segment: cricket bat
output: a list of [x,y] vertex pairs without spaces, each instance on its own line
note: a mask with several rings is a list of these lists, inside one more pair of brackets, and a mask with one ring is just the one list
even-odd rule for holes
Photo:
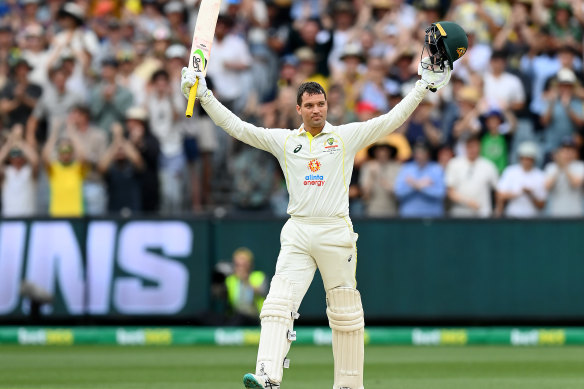
[[[201,2],[195,26],[190,54],[188,67],[193,69],[197,72],[201,72],[205,76],[207,72],[207,67],[214,36],[217,21],[220,9],[221,0],[201,0]],[[198,79],[191,88],[185,115],[188,118],[192,117],[198,84]]]

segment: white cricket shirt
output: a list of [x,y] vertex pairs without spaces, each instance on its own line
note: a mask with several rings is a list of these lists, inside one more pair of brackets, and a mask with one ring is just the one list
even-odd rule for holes
[[277,158],[285,177],[290,198],[287,211],[291,216],[312,217],[345,217],[349,215],[349,205],[348,190],[353,169],[354,156],[359,150],[394,131],[407,119],[425,96],[427,91],[422,83],[418,82],[413,90],[390,112],[365,122],[357,122],[339,126],[334,126],[327,122],[321,133],[313,137],[302,126],[298,129],[269,129],[257,127],[241,120],[220,103],[210,92],[201,99],[202,106],[214,122],[232,136],[252,146],[269,152]]

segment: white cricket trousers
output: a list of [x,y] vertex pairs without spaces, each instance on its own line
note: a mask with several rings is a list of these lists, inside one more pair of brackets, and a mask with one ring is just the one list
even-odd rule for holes
[[350,218],[330,217],[296,217],[292,216],[285,224],[281,232],[281,249],[277,261],[275,274],[284,277],[289,280],[292,285],[292,297],[295,310],[298,311],[300,304],[312,281],[318,266],[326,291],[338,287],[345,287],[356,288],[356,275],[357,256],[356,243],[358,236],[353,230]]

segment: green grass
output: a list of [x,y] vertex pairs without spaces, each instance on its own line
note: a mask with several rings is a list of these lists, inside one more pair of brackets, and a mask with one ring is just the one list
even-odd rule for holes
[[[132,388],[149,389],[221,389],[242,388],[242,375],[254,368],[256,348],[252,347],[189,347],[185,346],[163,347],[78,346],[68,347],[0,346],[0,388],[71,389],[128,389]],[[396,347],[368,346],[366,350],[365,389],[535,389],[584,389],[584,347],[554,347],[522,348],[489,346],[479,347]],[[295,346],[290,353],[291,369],[285,370],[284,389],[332,389],[332,355],[329,347]]]

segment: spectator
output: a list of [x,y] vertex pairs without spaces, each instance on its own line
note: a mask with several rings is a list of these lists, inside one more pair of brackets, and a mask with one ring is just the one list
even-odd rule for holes
[[102,63],[109,58],[116,58],[121,53],[131,52],[132,48],[131,44],[124,39],[122,29],[120,24],[117,20],[113,19],[108,22],[107,29],[107,35],[102,39],[97,54],[93,60],[94,66],[97,69],[101,69]]
[[270,214],[270,196],[274,186],[275,171],[276,167],[273,158],[269,155],[257,149],[248,146],[240,142],[238,144],[240,151],[236,155],[233,162],[233,202],[236,207],[236,211],[242,214],[249,214],[251,210],[255,214],[262,212],[266,214]]
[[521,218],[538,217],[545,204],[545,200],[547,195],[545,187],[545,178],[543,172],[535,166],[535,162],[538,155],[538,149],[536,144],[532,142],[524,142],[519,146],[518,151],[520,160],[518,164],[507,167],[504,171],[497,185],[496,215],[510,217]]
[[318,72],[317,61],[316,55],[312,49],[308,47],[301,47],[295,51],[294,55],[299,60],[298,73],[298,79],[301,82],[316,82],[323,86],[326,92],[328,90],[328,78],[323,74]]
[[258,322],[261,309],[267,293],[267,282],[265,274],[260,271],[253,271],[253,262],[254,258],[253,253],[247,248],[243,247],[237,249],[233,254],[233,274],[227,277],[225,281],[228,301],[234,315],[231,321],[235,325],[254,325]]
[[49,53],[46,47],[45,29],[39,24],[30,24],[25,29],[23,33],[22,56],[28,63],[33,68],[29,74],[28,78],[30,82],[44,88],[49,83],[47,71],[47,64],[49,57]]
[[360,169],[360,184],[362,196],[365,203],[365,214],[370,217],[388,217],[397,215],[397,202],[394,192],[394,186],[400,167],[400,163],[396,160],[397,154],[397,148],[386,143],[382,143],[378,142],[369,148],[368,152],[370,159],[363,164]]
[[101,82],[92,90],[90,102],[90,108],[92,116],[92,121],[96,123],[97,127],[109,132],[113,123],[123,121],[125,113],[132,105],[132,95],[128,90],[117,83],[116,76],[119,64],[117,60],[113,58],[108,58],[102,62],[101,77]]
[[22,140],[22,129],[20,125],[20,128],[14,130],[9,136],[5,144],[0,149],[0,176],[2,180],[2,217],[17,217],[34,216],[36,209],[36,182],[38,174],[38,157],[35,150]]
[[505,71],[507,54],[501,51],[494,51],[491,57],[490,64],[490,71],[484,75],[484,97],[487,102],[491,104],[495,104],[503,109],[509,109],[513,111],[519,111],[524,107],[525,101],[525,95],[522,83],[519,78],[515,75]]
[[74,130],[85,153],[87,172],[84,182],[83,187],[86,215],[100,215],[106,212],[106,190],[101,176],[97,169],[98,162],[105,152],[108,144],[108,140],[105,131],[90,125],[90,112],[88,106],[79,104],[73,107],[69,115],[69,121]]
[[415,145],[413,154],[415,159],[411,162],[404,164],[396,179],[394,191],[399,201],[399,214],[403,217],[441,217],[444,213],[444,200],[446,189],[444,184],[443,169],[437,163],[430,161],[429,145],[420,143]]
[[161,153],[160,160],[161,206],[161,210],[166,213],[177,213],[182,210],[184,200],[183,196],[185,192],[183,187],[186,171],[186,162],[183,150],[183,134],[176,120],[184,114],[184,103],[174,97],[170,83],[169,75],[166,70],[160,69],[153,74],[146,99],[146,105],[149,115],[149,125],[153,135],[159,140]]
[[0,23],[0,63],[8,63],[9,61],[14,55],[17,48],[15,47],[14,34],[11,27],[8,23]]
[[[99,42],[97,36],[91,29],[85,28],[85,11],[77,3],[71,2],[65,2],[58,11],[57,17],[61,30],[52,38],[48,64],[48,68],[59,66],[59,62],[66,57],[75,59],[75,68],[69,76],[70,79],[75,79],[78,84],[84,84],[83,76],[88,73],[93,59],[98,54],[99,46]],[[79,88],[74,90],[80,95],[82,91]],[[83,94],[83,98],[88,97]]]
[[566,138],[554,154],[554,162],[550,162],[545,168],[545,187],[548,192],[547,215],[553,217],[580,217],[584,215],[583,204],[584,199],[582,195],[582,185],[584,181],[584,162],[577,160],[577,151],[575,143],[569,138]]
[[123,129],[120,124],[115,123],[112,127],[113,137],[113,141],[107,149],[101,156],[98,166],[98,170],[104,177],[107,184],[108,212],[113,213],[131,214],[140,212],[142,208],[141,201],[142,194],[140,188],[140,174],[144,168],[144,164],[140,153],[130,141],[124,138]]
[[295,53],[299,48],[306,47],[310,48],[314,55],[316,66],[315,73],[327,78],[329,75],[328,58],[331,51],[333,42],[331,32],[322,28],[321,22],[316,16],[299,21],[295,24],[290,36],[288,43],[287,53]]
[[386,67],[381,58],[377,57],[369,57],[367,64],[367,71],[364,77],[364,81],[359,100],[362,100],[370,102],[374,104],[378,111],[382,112],[386,112],[389,110],[389,106],[387,98],[387,93],[385,89],[386,83],[385,75]]
[[[59,138],[59,128],[52,128],[48,139],[42,151],[42,159],[49,177],[50,193],[49,214],[53,217],[79,217],[84,215],[83,194],[83,181],[86,173],[85,158],[85,153],[71,122],[68,122],[66,126],[66,137]],[[57,159],[53,156],[55,148],[57,152]]]
[[480,99],[480,93],[477,88],[470,86],[466,86],[460,89],[457,97],[458,103],[458,108],[459,114],[458,119],[454,122],[451,134],[450,133],[449,141],[454,144],[455,150],[455,155],[464,155],[465,149],[465,141],[468,137],[479,134],[481,128],[481,124],[479,120],[480,112],[477,104]]
[[160,146],[158,140],[151,133],[148,122],[148,113],[143,107],[132,107],[126,113],[126,127],[128,131],[128,137],[133,146],[138,150],[143,161],[143,170],[140,176],[140,189],[141,193],[140,200],[143,212],[150,213],[158,212],[160,204],[159,160],[160,158]]
[[514,115],[508,110],[505,115],[500,109],[494,108],[481,116],[483,130],[483,134],[481,140],[481,155],[495,164],[500,175],[507,165],[511,139],[516,127]]
[[132,95],[132,101],[134,105],[143,105],[145,96],[146,84],[143,78],[139,76],[135,70],[136,68],[136,60],[134,51],[131,49],[127,51],[118,52],[116,58],[119,62],[119,70],[116,76],[116,83],[120,86],[128,90]]
[[562,139],[573,137],[584,124],[584,115],[583,102],[575,93],[576,76],[572,70],[563,67],[558,73],[556,77],[557,85],[553,85],[547,95],[548,107],[541,119],[541,124],[545,127],[544,134],[544,153],[550,153],[557,149],[560,144]]
[[366,68],[363,65],[365,58],[359,46],[354,44],[349,44],[344,49],[340,58],[342,65],[342,69],[338,74],[334,75],[334,82],[342,86],[345,98],[345,109],[350,112],[354,112],[363,86],[363,73]]
[[460,156],[453,159],[448,163],[445,174],[445,179],[448,190],[448,198],[452,204],[449,210],[449,216],[456,217],[487,217],[491,216],[493,211],[491,193],[497,185],[498,175],[495,165],[490,161],[480,156],[481,148],[480,139],[476,136],[466,139],[466,151],[465,156]]
[[49,77],[51,84],[44,88],[40,99],[34,109],[27,122],[26,129],[26,138],[28,143],[36,147],[38,141],[42,142],[46,139],[45,135],[39,131],[42,127],[40,125],[40,121],[46,121],[46,128],[53,128],[57,127],[66,121],[67,116],[72,107],[79,103],[81,99],[78,95],[67,90],[66,85],[67,77],[62,67],[51,68],[49,73]]
[[229,108],[233,111],[238,112],[242,110],[245,104],[244,97],[246,93],[243,87],[246,73],[252,62],[251,55],[247,43],[240,37],[230,33],[233,23],[230,18],[220,15],[218,19],[214,38],[213,49],[213,66],[208,67],[208,75],[213,79],[215,87],[214,92],[221,101]]
[[406,123],[407,128],[406,133],[408,140],[412,146],[417,143],[427,143],[435,150],[442,142],[442,133],[440,129],[440,124],[436,117],[433,114],[437,100],[434,95],[426,95],[426,96],[408,119]]
[[21,57],[12,65],[12,76],[10,80],[0,93],[0,115],[6,115],[7,119],[6,127],[12,128],[15,125],[25,125],[36,104],[42,93],[42,88],[35,84],[29,82],[28,77],[31,67],[27,60]]

